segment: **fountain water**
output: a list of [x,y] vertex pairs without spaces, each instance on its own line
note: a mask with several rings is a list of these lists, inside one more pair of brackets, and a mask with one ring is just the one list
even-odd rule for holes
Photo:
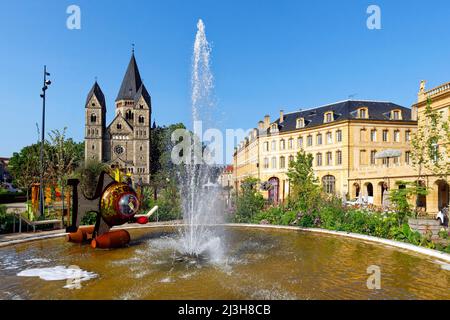
[[[216,227],[212,228],[212,225],[222,222],[221,218],[222,214],[217,188],[211,187],[210,179],[214,168],[208,159],[208,147],[204,146],[198,136],[193,135],[194,153],[199,150],[200,154],[194,154],[190,163],[185,163],[181,175],[181,191],[183,210],[183,218],[185,226],[182,230],[180,251],[184,254],[196,256],[206,256],[213,261],[221,260],[223,252],[222,244]],[[194,125],[201,123],[203,128],[213,127],[213,109],[214,105],[212,92],[213,88],[213,78],[210,68],[210,58],[211,48],[207,40],[203,21],[200,19],[197,24],[197,32],[194,44],[192,63],[192,94],[191,98],[192,108],[192,118]],[[193,132],[197,135],[202,133]]]

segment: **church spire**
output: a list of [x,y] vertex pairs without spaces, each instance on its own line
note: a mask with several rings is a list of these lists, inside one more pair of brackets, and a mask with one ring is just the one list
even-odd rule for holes
[[133,46],[131,58],[129,63],[121,85],[116,101],[123,100],[134,100],[136,94],[142,84],[142,81],[140,75],[135,58],[134,51],[134,46]]

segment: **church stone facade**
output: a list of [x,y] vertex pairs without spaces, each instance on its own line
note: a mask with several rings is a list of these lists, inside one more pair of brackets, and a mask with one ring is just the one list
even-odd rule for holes
[[151,133],[151,98],[141,79],[133,52],[115,102],[115,119],[106,127],[106,103],[104,95],[99,85],[95,82],[86,99],[85,112],[85,161],[101,161],[115,168],[119,168],[131,176],[133,183],[149,183],[151,157],[150,153]]

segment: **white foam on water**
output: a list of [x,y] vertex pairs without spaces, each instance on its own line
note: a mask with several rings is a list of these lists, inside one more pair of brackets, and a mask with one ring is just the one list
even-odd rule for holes
[[[54,267],[40,268],[36,268],[24,270],[18,273],[17,276],[22,277],[38,277],[43,280],[47,281],[51,281],[72,280],[76,282],[86,281],[97,277],[98,275],[92,272],[85,271],[81,269],[77,268],[61,266],[56,266]],[[65,288],[70,288],[74,287],[70,284],[66,284]]]
[[32,258],[34,259],[31,259],[23,260],[28,263],[39,263],[50,262],[50,260],[49,259],[37,258]]

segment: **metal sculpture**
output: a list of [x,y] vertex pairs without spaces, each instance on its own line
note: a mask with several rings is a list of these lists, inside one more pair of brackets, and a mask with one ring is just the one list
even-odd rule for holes
[[[68,185],[72,187],[72,225],[66,229],[68,241],[78,243],[90,241],[93,248],[111,248],[122,247],[128,244],[130,240],[130,236],[127,230],[116,230],[110,231],[111,227],[122,225],[126,223],[133,222],[144,224],[148,223],[148,216],[144,215],[136,217],[139,207],[139,200],[135,191],[127,184],[115,180],[105,172],[102,172],[99,177],[95,193],[92,197],[86,196],[81,187],[79,179],[68,179]],[[96,212],[96,221],[95,226],[85,227],[79,227],[82,219],[89,212]]]

